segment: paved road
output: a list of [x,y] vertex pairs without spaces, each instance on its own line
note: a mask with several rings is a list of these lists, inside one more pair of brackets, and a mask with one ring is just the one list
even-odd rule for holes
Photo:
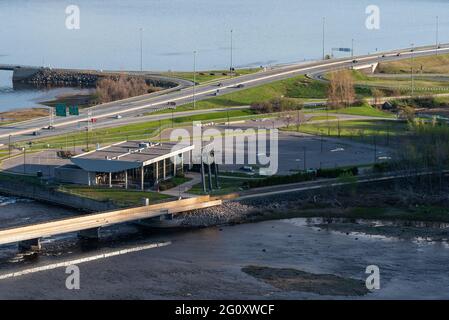
[[[14,137],[15,141],[34,138],[30,135],[33,131],[41,130],[42,136],[60,134],[60,127],[70,131],[79,130],[86,126],[86,121],[92,117],[97,119],[99,123],[113,122],[116,115],[120,114],[124,119],[133,118],[137,115],[167,108],[169,102],[176,102],[177,106],[193,102],[193,88],[187,88],[169,92],[165,94],[158,93],[97,106],[83,110],[80,116],[64,118],[56,118],[54,124],[56,130],[48,131],[39,129],[48,126],[49,122],[47,118],[42,118],[16,124],[10,126],[0,127],[0,142],[6,143],[9,136]],[[355,57],[356,63],[351,59],[347,58],[289,65],[253,74],[232,78],[222,81],[220,87],[213,83],[196,87],[196,101],[211,98],[219,88],[220,95],[300,75],[317,72],[327,72],[333,70],[351,67],[355,65],[362,65],[384,61],[390,61],[410,58],[412,54],[416,57],[435,54],[436,50],[434,47],[415,48],[413,54],[410,49],[392,51],[384,54],[377,54]],[[449,53],[449,46],[444,46],[438,49],[438,53]]]

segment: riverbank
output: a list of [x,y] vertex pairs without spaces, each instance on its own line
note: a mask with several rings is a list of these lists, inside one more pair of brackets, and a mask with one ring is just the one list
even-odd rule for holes
[[[315,223],[318,228],[328,227],[333,230],[346,233],[357,232],[387,236],[392,236],[405,239],[418,238],[424,238],[430,241],[447,241],[449,237],[449,200],[447,188],[442,181],[442,189],[435,188],[430,192],[427,184],[416,183],[414,187],[410,180],[404,179],[394,183],[376,183],[367,188],[355,185],[347,187],[329,188],[318,191],[279,195],[238,202],[226,202],[222,206],[200,210],[184,214],[178,217],[180,225],[186,227],[206,227],[250,223],[273,220],[297,218],[319,218]],[[371,223],[376,220],[397,222],[379,229],[379,223]],[[403,184],[408,184],[409,188],[405,190]]]

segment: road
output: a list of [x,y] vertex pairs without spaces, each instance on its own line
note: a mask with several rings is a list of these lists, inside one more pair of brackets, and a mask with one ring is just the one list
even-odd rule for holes
[[[64,118],[55,118],[54,123],[55,130],[41,130],[49,125],[49,118],[41,118],[7,126],[0,127],[0,143],[7,143],[9,137],[13,137],[14,141],[34,139],[31,133],[40,130],[41,137],[60,134],[69,131],[77,131],[85,128],[88,119],[97,118],[97,125],[111,125],[125,123],[139,115],[168,108],[168,102],[175,102],[178,106],[193,102],[193,87],[165,93],[157,93],[101,105],[82,110],[81,115]],[[372,63],[390,61],[410,58],[412,54],[416,57],[431,55],[437,53],[449,53],[449,46],[445,45],[438,49],[431,47],[416,48],[412,53],[410,49],[397,50],[386,53],[379,53],[351,58],[346,58],[294,64],[280,67],[265,71],[233,78],[221,81],[222,86],[218,87],[216,83],[196,86],[195,100],[199,101],[213,97],[218,88],[221,95],[305,74],[309,73],[324,72]],[[115,117],[121,115],[120,123]],[[139,120],[146,121],[143,116]],[[357,61],[355,64],[353,59]]]

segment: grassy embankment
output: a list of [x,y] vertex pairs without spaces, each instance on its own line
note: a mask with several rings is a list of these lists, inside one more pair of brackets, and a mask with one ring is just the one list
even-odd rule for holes
[[411,69],[412,65],[414,69],[417,73],[430,74],[449,74],[449,54],[440,54],[436,55],[422,57],[415,57],[412,64],[412,59],[406,59],[395,61],[390,62],[380,63],[375,73],[392,74],[410,74]]
[[163,194],[155,192],[118,189],[95,187],[80,186],[72,185],[65,185],[59,188],[60,191],[65,192],[87,198],[99,201],[110,201],[120,207],[129,207],[143,205],[143,198],[148,198],[151,203],[159,202],[173,198],[173,197]]
[[21,109],[8,111],[0,113],[0,126],[4,126],[13,123],[30,120],[30,119],[48,116],[50,112],[44,108],[31,108],[29,109]]

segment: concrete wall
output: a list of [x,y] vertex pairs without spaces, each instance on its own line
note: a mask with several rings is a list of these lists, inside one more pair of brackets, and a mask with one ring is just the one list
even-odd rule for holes
[[109,202],[102,202],[62,192],[41,186],[17,182],[5,181],[0,181],[0,193],[21,197],[33,199],[39,201],[72,208],[82,211],[93,212],[113,210],[118,208],[113,203]]

